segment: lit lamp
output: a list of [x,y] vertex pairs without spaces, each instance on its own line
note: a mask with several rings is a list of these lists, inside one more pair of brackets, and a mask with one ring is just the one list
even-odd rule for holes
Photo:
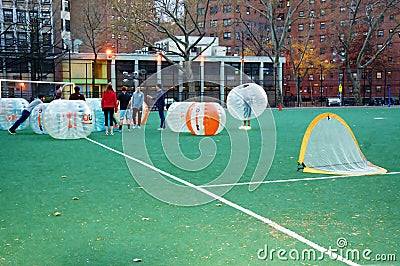
[[111,59],[112,54],[112,50],[108,49],[106,51],[107,58],[110,59]]
[[163,83],[161,82],[161,78],[162,62],[162,57],[163,57],[161,53],[161,51],[157,56],[157,83],[159,84]]
[[20,84],[20,89],[21,99],[22,97],[24,86],[25,85],[22,81]]

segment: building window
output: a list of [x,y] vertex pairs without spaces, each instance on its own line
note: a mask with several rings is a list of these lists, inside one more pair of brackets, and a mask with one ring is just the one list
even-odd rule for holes
[[51,46],[52,44],[52,37],[51,33],[47,33],[43,34],[43,45],[46,46]]
[[71,28],[70,27],[70,20],[65,20],[65,31],[70,32]]
[[8,9],[4,9],[3,12],[4,18],[4,22],[7,23],[13,23],[13,11]]
[[4,36],[5,36],[5,45],[10,46],[14,45],[14,36],[12,32],[6,32]]
[[320,35],[320,42],[325,42],[325,38],[326,39],[325,35]]
[[240,40],[240,32],[235,32],[235,38],[236,40]]
[[310,0],[310,4],[314,4],[315,2],[315,0]]
[[312,21],[309,25],[309,29],[314,29],[315,27],[315,25]]
[[376,93],[381,93],[381,87],[382,86],[378,85],[376,87]]
[[214,6],[210,7],[210,14],[212,15],[218,13],[218,6]]
[[346,7],[345,6],[341,6],[340,9],[341,14],[342,13],[346,12]]
[[313,17],[311,18],[315,17],[315,12],[316,11],[312,10],[310,12],[310,17]]
[[230,5],[224,5],[223,8],[223,12],[226,13],[230,13],[232,10],[232,6]]
[[64,11],[69,12],[70,12],[70,1],[69,0],[65,0],[64,3]]
[[216,20],[211,20],[210,23],[210,27],[217,27],[218,23]]
[[215,33],[210,33],[210,37],[217,37],[217,34]]
[[231,32],[224,32],[223,37],[223,39],[228,40],[232,39],[231,38]]
[[240,13],[240,5],[237,5],[235,9],[236,13]]
[[381,71],[377,71],[376,74],[376,79],[382,79],[382,72]]
[[309,78],[307,78],[311,81],[314,80],[314,75],[313,74],[309,74]]
[[27,20],[26,19],[26,12],[22,10],[17,10],[17,23],[25,24]]
[[383,37],[384,35],[384,30],[378,30],[377,35],[379,37]]
[[326,11],[323,9],[320,10],[320,15],[323,16],[327,15],[326,14]]
[[390,20],[394,20],[395,17],[392,13],[389,17]]
[[299,17],[302,18],[304,17],[304,11],[299,11]]
[[249,15],[250,15],[250,7],[247,7],[246,10],[246,14]]
[[204,26],[205,26],[203,21],[199,22],[198,23],[198,27],[200,28],[204,28]]
[[393,62],[393,58],[392,57],[388,57],[388,62]]
[[30,11],[29,14],[29,19],[31,23],[35,22],[36,21],[38,17],[38,13],[35,11]]
[[223,19],[223,25],[226,26],[231,26],[232,24],[232,23],[231,19]]
[[340,21],[340,25],[341,27],[345,27],[346,26],[346,22],[344,21]]
[[326,53],[326,49],[323,47],[321,47],[320,50],[320,54],[325,54]]
[[298,28],[299,31],[303,31],[304,29],[304,24],[300,24],[299,23]]
[[199,15],[204,16],[205,14],[205,9],[203,8],[199,8],[198,11]]
[[227,53],[231,53],[231,47],[230,46],[226,46],[226,51]]
[[42,11],[42,20],[44,25],[51,25],[51,16],[50,11]]
[[28,44],[27,37],[27,33],[23,32],[21,32],[17,34],[18,41],[18,45],[21,46],[26,47]]
[[325,22],[321,22],[320,25],[320,29],[325,29],[326,27],[326,26]]

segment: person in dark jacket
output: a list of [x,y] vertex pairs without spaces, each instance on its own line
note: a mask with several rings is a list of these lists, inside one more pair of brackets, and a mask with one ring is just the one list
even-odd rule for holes
[[75,86],[74,89],[75,93],[71,94],[69,100],[85,100],[85,96],[84,95],[80,93],[80,88],[79,86]]
[[158,130],[164,130],[165,128],[165,117],[164,113],[165,105],[165,99],[164,92],[162,89],[162,85],[157,83],[156,88],[157,91],[155,97],[153,97],[149,95],[146,96],[151,99],[155,99],[155,104],[157,108],[159,114],[160,120],[160,128],[159,126]]

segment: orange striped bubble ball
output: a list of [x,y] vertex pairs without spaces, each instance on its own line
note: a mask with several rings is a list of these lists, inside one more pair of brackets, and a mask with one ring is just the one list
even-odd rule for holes
[[221,105],[217,103],[213,102],[195,102],[190,105],[186,114],[186,123],[187,127],[192,134],[197,135],[201,135],[210,136],[215,135],[221,132],[225,126],[226,120],[226,116],[225,111]]

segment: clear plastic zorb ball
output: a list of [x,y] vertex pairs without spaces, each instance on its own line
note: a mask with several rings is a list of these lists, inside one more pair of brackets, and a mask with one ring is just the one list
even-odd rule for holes
[[54,100],[46,108],[43,114],[43,120],[46,130],[52,138],[61,139],[77,139],[86,137],[92,133],[94,125],[93,120],[93,113],[84,100],[75,100],[71,101],[67,100]]
[[[6,130],[10,128],[14,123],[17,119],[18,120],[21,115],[23,110],[29,105],[28,101],[22,98],[2,98],[4,99],[0,99],[0,129],[2,130]],[[21,130],[26,128],[28,125],[29,119],[28,119],[22,123],[17,129],[17,130]]]
[[43,121],[43,113],[49,103],[44,103],[37,105],[32,111],[30,117],[30,126],[33,131],[37,134],[48,134],[48,133],[45,128]]
[[89,107],[90,107],[94,117],[94,125],[93,130],[94,132],[105,131],[105,119],[104,114],[101,107],[101,98],[87,98],[86,101]]
[[247,83],[238,86],[232,89],[229,93],[227,97],[227,108],[229,113],[235,118],[239,120],[248,120],[256,118],[264,112],[268,105],[268,99],[266,94],[263,88],[257,84],[253,83]]

